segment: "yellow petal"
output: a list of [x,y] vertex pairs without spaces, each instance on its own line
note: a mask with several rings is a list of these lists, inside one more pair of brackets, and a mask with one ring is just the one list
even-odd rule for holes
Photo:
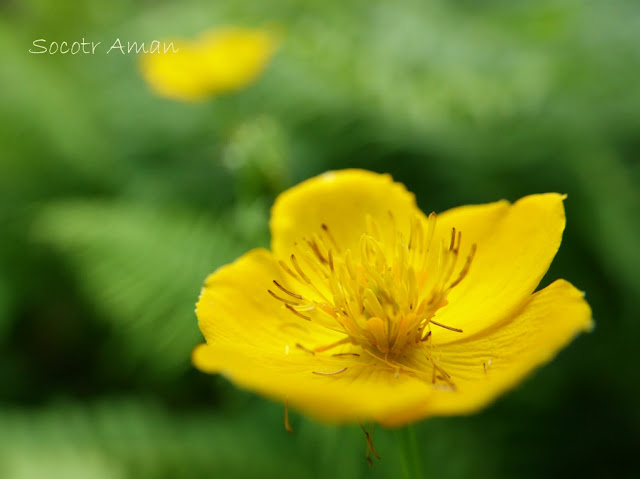
[[176,51],[145,54],[141,59],[142,74],[152,89],[160,96],[185,101],[195,101],[202,100],[213,95],[242,89],[254,81],[264,70],[275,50],[276,42],[275,36],[270,31],[241,28],[224,28],[205,33],[194,41],[182,40],[173,40]]
[[228,28],[205,34],[201,37],[198,48],[202,56],[202,66],[211,92],[216,93],[237,90],[245,87],[254,81],[262,73],[275,50],[276,38],[272,33],[265,30],[255,30],[244,28]]
[[163,53],[149,53],[142,56],[140,61],[141,71],[145,79],[153,91],[160,96],[185,101],[195,101],[205,98],[208,94],[206,82],[199,66],[200,58],[190,47],[189,43],[184,40],[173,40],[172,42],[177,52],[170,51]]
[[[512,205],[502,202],[479,206],[467,206],[453,209],[438,216],[436,237],[449,238],[453,227],[462,232],[461,257],[465,258],[472,244],[477,244],[477,250],[468,275],[447,295],[448,305],[437,312],[434,319],[443,324],[462,329],[465,336],[471,335],[513,314],[528,298],[535,289],[546,272],[560,245],[565,224],[563,201],[564,196],[554,193],[526,196]],[[437,329],[438,344],[460,339],[460,333]]]
[[410,217],[418,212],[413,194],[407,191],[403,184],[393,182],[391,175],[375,173],[363,170],[352,169],[328,172],[305,181],[281,194],[274,204],[271,215],[272,251],[280,258],[287,258],[293,249],[293,245],[303,237],[311,238],[315,234],[322,234],[322,224],[326,225],[334,239],[343,250],[350,248],[356,253],[359,239],[366,230],[367,216],[387,219],[391,211],[400,225],[408,225]]
[[485,405],[506,390],[510,389],[537,367],[549,361],[580,332],[589,331],[592,327],[592,315],[583,293],[564,280],[558,280],[546,288],[534,294],[519,313],[506,323],[473,336],[465,336],[457,342],[443,345],[440,365],[451,375],[457,391],[438,391],[420,408],[421,412],[414,411],[396,419],[406,421],[413,419],[416,414],[427,415],[450,415],[472,413]]

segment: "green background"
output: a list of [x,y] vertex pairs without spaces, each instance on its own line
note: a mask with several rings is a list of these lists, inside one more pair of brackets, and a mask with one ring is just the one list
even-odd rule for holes
[[[562,276],[586,292],[597,324],[593,333],[579,337],[553,361],[477,416],[425,420],[416,427],[425,476],[443,478],[636,477],[640,430],[638,363],[640,272],[640,3],[632,1],[387,1],[206,1],[162,2],[15,0],[0,3],[0,477],[81,479],[259,477],[396,477],[403,472],[396,432],[377,428],[374,442],[383,459],[370,471],[364,458],[365,442],[359,426],[324,426],[292,412],[293,435],[284,432],[282,406],[237,389],[222,378],[203,375],[189,364],[190,351],[202,340],[193,310],[204,276],[253,247],[269,245],[268,210],[279,191],[329,169],[357,167],[390,173],[414,192],[425,212],[549,191],[566,193],[567,226],[562,247],[543,284]],[[142,41],[187,36],[221,25],[278,26],[284,41],[265,74],[248,89],[192,105],[154,97],[142,79],[135,55],[32,55],[32,41]]]

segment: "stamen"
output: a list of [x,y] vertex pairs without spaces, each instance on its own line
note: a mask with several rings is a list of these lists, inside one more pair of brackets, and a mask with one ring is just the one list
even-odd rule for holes
[[294,278],[294,279],[299,280],[299,279],[295,273],[293,273],[289,267],[281,260],[278,261],[278,262],[281,267],[282,267],[284,271]]
[[365,435],[365,437],[367,444],[367,451],[372,453],[379,461],[381,458],[375,449],[374,445],[373,444],[371,436],[369,432],[367,432],[363,425],[360,422],[360,425]]
[[318,244],[313,240],[305,240],[312,250],[315,255],[322,264],[328,264],[328,260],[324,257],[320,251]]
[[451,327],[435,321],[435,320],[432,319],[428,322],[430,323],[443,328],[456,332],[463,333],[463,330],[458,328]]
[[483,364],[485,375],[488,375],[488,370],[491,365],[492,361],[492,359],[490,359],[485,363],[483,363]]
[[280,301],[286,304],[293,305],[297,306],[300,303],[292,301],[280,297],[274,293],[269,289],[267,291],[271,296]]
[[344,372],[348,369],[348,367],[344,367],[336,371],[329,373],[317,371],[312,371],[312,373],[317,375],[328,376],[337,375]]
[[304,297],[298,294],[296,294],[290,291],[285,288],[275,280],[273,280],[273,282],[280,290],[289,295],[297,299],[303,300],[305,298]]
[[397,240],[397,234],[395,234],[397,232],[396,221],[394,216],[391,210],[387,210],[387,211],[389,218],[390,224],[390,228],[391,230],[394,234],[392,234],[392,241],[391,248],[392,250],[396,250]]
[[472,262],[475,256],[477,245],[474,243],[471,247],[471,249],[466,261],[456,280],[448,286],[449,290],[461,282],[463,278],[467,275],[470,268]]
[[434,361],[427,357],[431,361],[433,366],[432,375],[432,383],[435,387],[439,386],[442,387],[442,385],[436,385],[436,379],[442,380],[442,381],[446,382],[447,390],[455,390],[456,387],[452,380],[450,375],[440,366]]
[[315,355],[315,352],[312,350],[307,348],[301,344],[300,343],[296,343],[295,346],[300,349],[312,355]]
[[294,254],[291,254],[290,258],[293,265],[296,270],[300,276],[306,283],[311,284],[311,280],[307,277],[300,267],[296,258]]
[[[451,377],[443,368],[436,363],[432,361],[432,363],[435,369],[445,376],[446,376],[446,379],[450,379]],[[443,379],[445,379],[444,377]]]
[[297,321],[295,322],[290,322],[282,323],[278,328],[282,331],[292,328],[301,331],[308,334],[309,332],[307,328],[302,325]]
[[289,433],[292,433],[293,431],[289,421],[289,415],[288,400],[285,400],[285,404],[284,421],[285,430]]
[[290,311],[296,315],[308,321],[311,321],[311,318],[307,316],[302,314],[294,309],[293,307],[288,304],[283,305]]
[[[423,341],[428,341],[432,334],[432,332],[430,329],[425,336],[420,340]],[[433,322],[432,320],[431,322]]]
[[331,233],[328,227],[324,222],[321,226],[325,233],[326,233],[330,240],[336,248],[337,251],[340,251],[340,247]]
[[360,354],[356,353],[336,353],[331,355],[334,357],[336,357],[351,356],[360,357]]
[[335,342],[328,345],[316,347],[314,348],[314,352],[323,352],[338,346],[351,342],[351,338],[347,337]]
[[415,223],[416,225],[416,233],[418,240],[418,253],[421,254],[423,253],[425,244],[424,237],[423,223],[422,222],[420,218],[416,217]]
[[431,212],[428,217],[428,226],[425,244],[427,245],[426,252],[429,252],[433,237],[434,236],[437,219],[437,216],[435,212]]

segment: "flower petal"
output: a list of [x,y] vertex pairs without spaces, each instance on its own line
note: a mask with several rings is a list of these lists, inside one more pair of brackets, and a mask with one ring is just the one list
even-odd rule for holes
[[[436,237],[450,238],[452,226],[462,233],[461,257],[465,258],[473,244],[477,244],[477,251],[468,274],[448,295],[448,305],[437,312],[434,320],[463,330],[465,335],[473,334],[505,318],[512,316],[522,305],[537,286],[549,267],[560,245],[565,224],[563,201],[564,196],[555,193],[525,196],[511,205],[504,201],[486,205],[461,207],[446,212],[438,216]],[[441,344],[460,339],[460,333],[437,329],[437,344]]]
[[150,86],[158,95],[168,98],[185,101],[201,101],[211,96],[243,89],[256,80],[265,69],[275,51],[277,42],[276,37],[272,32],[265,30],[234,27],[229,27],[206,32],[193,41],[183,40],[165,41],[164,45],[169,46],[173,42],[173,48],[168,48],[164,51],[153,51],[142,56],[140,65],[142,74]]
[[183,40],[176,40],[171,42],[167,41],[167,44],[173,43],[174,47],[177,51],[170,50],[165,53],[147,53],[140,58],[140,67],[143,76],[153,91],[160,96],[183,101],[197,101],[206,98],[209,93],[207,82],[199,67],[200,61],[200,56],[190,48],[189,44]]
[[546,288],[534,294],[519,313],[506,324],[496,327],[473,336],[466,336],[458,342],[443,346],[440,365],[450,374],[456,386],[456,391],[440,391],[421,407],[422,415],[447,415],[471,413],[479,409],[506,390],[511,388],[537,367],[549,361],[580,332],[589,331],[593,327],[591,311],[582,293],[565,280],[557,280]]
[[197,46],[202,56],[202,67],[210,88],[213,93],[232,91],[244,88],[256,80],[259,75],[263,72],[275,51],[277,42],[276,35],[269,30],[265,30],[233,27],[217,30],[203,34]]
[[375,173],[363,170],[351,169],[352,170],[331,171],[305,181],[282,193],[277,199],[273,207],[270,224],[272,236],[272,250],[278,258],[287,258],[291,252],[295,243],[303,237],[311,237],[315,234],[322,234],[322,224],[327,225],[332,236],[342,249],[351,248],[357,252],[358,240],[366,230],[367,216],[387,219],[391,211],[401,227],[409,224],[409,218],[418,212],[413,194],[407,191],[402,183],[395,183],[390,175]]

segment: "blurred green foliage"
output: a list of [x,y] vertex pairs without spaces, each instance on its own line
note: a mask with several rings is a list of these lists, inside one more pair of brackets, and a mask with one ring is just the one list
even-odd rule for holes
[[[545,282],[562,276],[586,291],[598,326],[593,334],[578,338],[559,358],[481,414],[468,418],[432,419],[417,426],[427,477],[635,477],[633,461],[640,437],[640,386],[636,378],[640,268],[640,87],[640,4],[632,1],[587,2],[575,0],[398,1],[296,2],[290,0],[150,2],[37,0],[0,3],[0,281],[0,478],[28,478],[395,477],[402,471],[395,431],[376,430],[375,445],[384,458],[370,472],[364,459],[365,442],[358,427],[322,426],[293,414],[294,434],[284,433],[281,407],[191,369],[189,352],[201,339],[193,309],[204,276],[253,247],[268,245],[268,208],[277,194],[290,185],[328,169],[356,167],[389,172],[415,192],[424,211],[548,191],[568,192],[566,238]],[[265,75],[247,90],[200,104],[182,104],[153,97],[141,79],[134,55],[29,55],[33,41],[144,41],[196,34],[211,27],[230,24],[254,26],[279,25],[284,42]]]

